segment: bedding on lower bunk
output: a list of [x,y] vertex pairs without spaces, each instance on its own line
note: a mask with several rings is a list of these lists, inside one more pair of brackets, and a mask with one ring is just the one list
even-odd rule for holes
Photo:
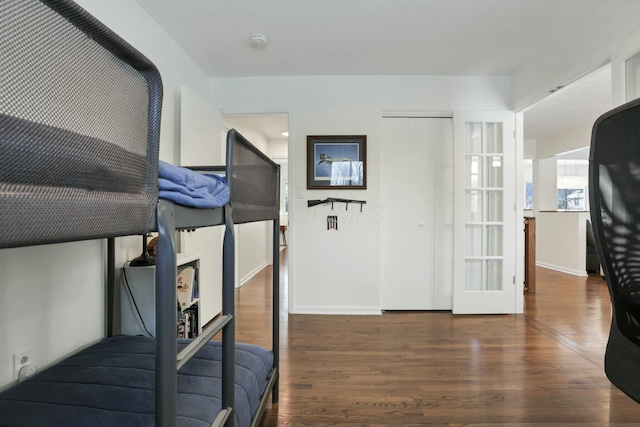
[[229,202],[230,191],[224,178],[217,175],[209,174],[201,174],[182,167],[175,166],[160,160],[159,165],[159,177],[158,181],[159,189],[159,197],[183,205],[198,208],[216,208],[221,207]]
[[[70,357],[0,394],[0,427],[43,427],[50,426],[133,427],[154,426],[155,342],[153,338],[138,336],[115,336],[104,340]],[[180,369],[178,376],[178,427],[210,427],[221,407],[221,345],[219,341],[211,341]],[[273,353],[258,346],[238,343],[236,347],[235,398],[234,414],[238,427],[249,426],[272,372]],[[179,351],[187,344],[189,340],[179,340]]]

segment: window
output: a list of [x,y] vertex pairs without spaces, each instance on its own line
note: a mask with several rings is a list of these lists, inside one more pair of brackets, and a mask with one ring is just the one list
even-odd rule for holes
[[288,180],[284,180],[284,212],[286,212],[288,213]]
[[524,159],[523,164],[523,169],[524,193],[525,195],[524,200],[524,209],[529,210],[533,209],[533,159]]
[[588,210],[587,192],[588,184],[588,160],[557,159],[557,210],[572,210],[583,211]]

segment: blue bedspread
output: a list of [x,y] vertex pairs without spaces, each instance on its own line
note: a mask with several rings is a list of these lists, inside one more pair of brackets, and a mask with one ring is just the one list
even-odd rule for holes
[[[133,336],[116,336],[102,341],[78,353],[0,394],[0,426],[7,427],[154,427],[155,414],[154,383],[155,375],[155,343],[152,338]],[[190,360],[178,373],[178,426],[183,427],[210,427],[221,406],[221,347],[219,341],[211,341]],[[253,345],[238,343],[236,347],[235,396],[235,407],[233,412],[238,427],[248,427],[258,408],[259,400],[265,389],[272,371],[273,353]],[[180,340],[179,349],[183,348],[187,341]]]
[[202,174],[197,173],[186,168],[178,167],[162,161],[159,161],[159,177],[158,181],[160,198],[169,200],[182,205],[198,208],[214,208],[221,207],[228,203],[230,192],[224,178],[216,175]]

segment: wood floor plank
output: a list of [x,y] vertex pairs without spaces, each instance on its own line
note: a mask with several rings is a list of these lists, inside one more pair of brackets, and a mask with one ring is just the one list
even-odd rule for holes
[[[268,410],[260,427],[289,426],[497,426],[565,426],[569,427],[640,426],[640,406],[610,384],[604,373],[602,364],[609,328],[610,304],[606,285],[599,276],[579,278],[538,267],[536,293],[525,295],[524,315],[454,316],[449,312],[387,312],[380,316],[289,315],[287,311],[286,250],[282,255],[281,350],[280,402]],[[270,271],[269,267],[237,291],[237,332],[239,341],[250,342],[270,348]]]

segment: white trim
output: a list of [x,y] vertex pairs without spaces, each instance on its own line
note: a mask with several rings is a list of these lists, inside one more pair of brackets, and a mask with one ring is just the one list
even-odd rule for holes
[[453,111],[425,111],[405,110],[407,111],[399,110],[383,110],[381,113],[382,118],[444,118],[453,118]]
[[[563,82],[559,81],[553,82],[547,82],[547,88],[543,87],[528,95],[523,99],[518,100],[512,103],[512,110],[515,112],[519,112],[523,113],[534,107],[535,105],[549,97],[557,94],[563,90],[563,89],[579,80],[591,73],[596,71],[612,63],[612,61],[605,61],[588,69],[585,71],[568,79]],[[551,92],[551,90],[558,87],[562,88]]]
[[588,277],[588,275],[585,271],[575,270],[542,262],[536,262],[536,266],[549,269],[579,277]]
[[239,280],[238,283],[237,288],[240,288],[250,280],[262,270],[269,265],[271,265],[269,263],[265,261],[250,272]]
[[311,314],[334,315],[381,315],[382,313],[380,307],[346,307],[324,306],[295,306],[294,311],[295,314]]

